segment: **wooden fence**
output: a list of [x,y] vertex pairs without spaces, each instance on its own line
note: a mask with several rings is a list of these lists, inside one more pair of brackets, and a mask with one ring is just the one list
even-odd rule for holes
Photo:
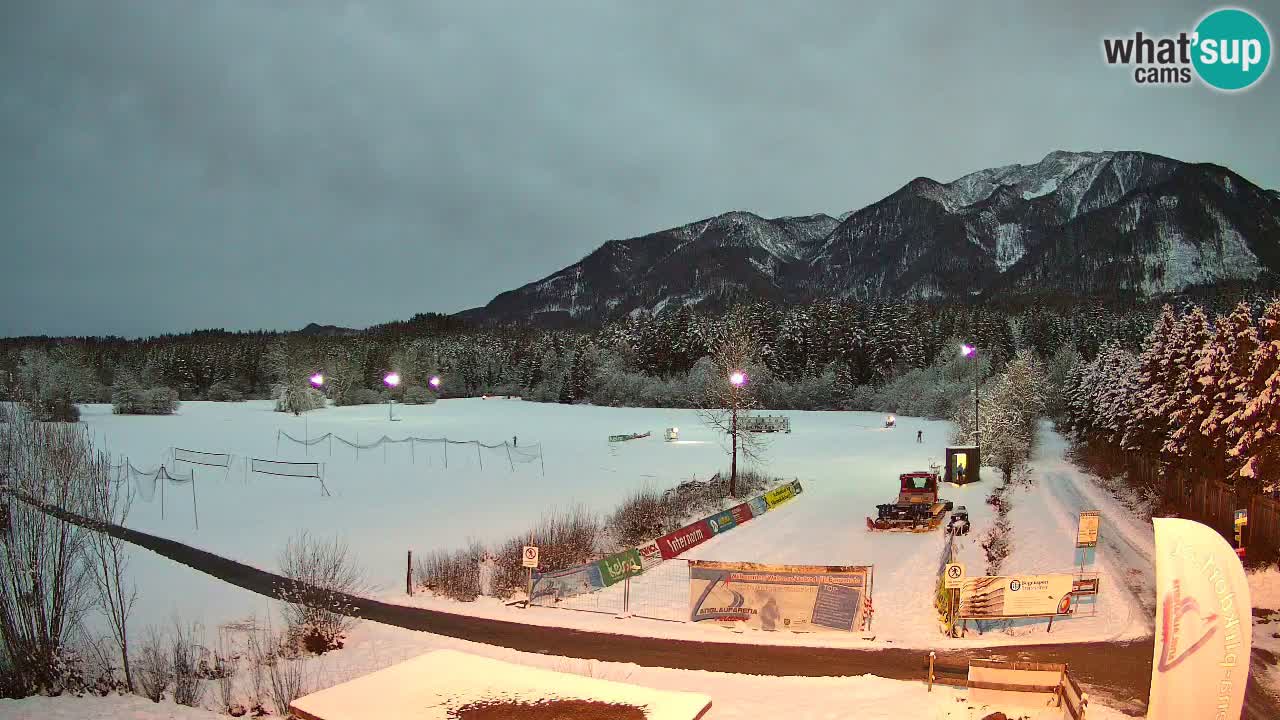
[[1263,495],[1246,495],[1237,491],[1233,485],[1214,480],[1200,481],[1166,473],[1160,480],[1162,495],[1183,510],[1184,516],[1204,523],[1214,528],[1229,540],[1234,538],[1234,514],[1236,510],[1248,509],[1248,525],[1245,542],[1251,558],[1269,559],[1280,557],[1280,500]]

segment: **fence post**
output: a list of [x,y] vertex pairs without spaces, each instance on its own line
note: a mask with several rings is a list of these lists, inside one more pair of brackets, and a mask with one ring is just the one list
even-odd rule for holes
[[194,467],[191,470],[191,477],[193,496],[193,516],[195,524],[195,529],[198,531],[199,526],[198,521],[197,498],[196,493],[196,480],[194,472]]
[[412,582],[412,551],[411,549],[407,551],[406,582],[406,589],[407,595],[411,596],[413,595]]
[[934,681],[934,667],[936,656],[936,651],[930,651],[929,656],[928,683],[928,691],[931,692]]

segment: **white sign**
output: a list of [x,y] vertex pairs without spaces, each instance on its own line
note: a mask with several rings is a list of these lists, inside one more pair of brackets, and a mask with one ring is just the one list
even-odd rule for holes
[[949,563],[945,566],[944,577],[944,589],[957,589],[962,587],[965,574],[965,569],[963,564],[959,563]]
[[961,587],[959,617],[980,619],[1060,615],[1069,614],[1073,611],[1071,594],[1073,589],[1073,576],[1064,574],[1055,575],[993,576],[965,578]]
[[1148,717],[1152,720],[1173,720],[1177,718],[1239,718],[1250,666],[1252,632],[1250,590],[1240,561],[1228,543],[1210,527],[1185,519],[1155,518],[1154,523],[1156,558],[1156,627]]
[[1079,548],[1096,547],[1098,538],[1100,519],[1100,515],[1099,511],[1083,511],[1080,513],[1076,545]]
[[524,546],[522,552],[522,566],[528,568],[538,568],[539,551],[538,547],[534,546]]

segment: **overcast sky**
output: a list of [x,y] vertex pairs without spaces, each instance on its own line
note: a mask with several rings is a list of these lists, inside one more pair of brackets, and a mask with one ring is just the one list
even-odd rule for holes
[[[1030,13],[1023,3],[929,3],[675,1],[336,2],[312,0],[3,1],[0,5],[0,334],[144,334],[209,327],[290,329],[314,322],[361,327],[426,311],[457,312],[572,263],[608,239],[634,236],[739,208],[769,216],[843,212],[876,201],[918,175],[948,181],[979,168],[1036,161],[1052,150],[1137,149],[1225,165],[1264,187],[1280,188],[1280,80],[1274,71],[1250,92],[1226,96],[1201,87],[1135,88],[1128,71],[1102,63],[1102,36],[1187,30],[1213,5],[1045,3]],[[1241,4],[1259,11],[1277,36],[1280,2]]]

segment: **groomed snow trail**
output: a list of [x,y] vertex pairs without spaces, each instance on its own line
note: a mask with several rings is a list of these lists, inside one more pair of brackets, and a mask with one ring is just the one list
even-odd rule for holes
[[1010,518],[1012,529],[1011,553],[1002,566],[1003,574],[1075,572],[1080,568],[1075,542],[1080,512],[1097,510],[1101,516],[1098,548],[1086,556],[1085,572],[1099,574],[1100,590],[1095,607],[1086,604],[1079,608],[1077,616],[1054,625],[1053,636],[1058,636],[1062,626],[1062,639],[1130,639],[1152,635],[1154,623],[1154,536],[1150,524],[1134,517],[1118,500],[1096,485],[1090,476],[1066,459],[1067,441],[1045,420],[1040,426],[1037,446],[1031,461],[1032,484],[1012,494]]

